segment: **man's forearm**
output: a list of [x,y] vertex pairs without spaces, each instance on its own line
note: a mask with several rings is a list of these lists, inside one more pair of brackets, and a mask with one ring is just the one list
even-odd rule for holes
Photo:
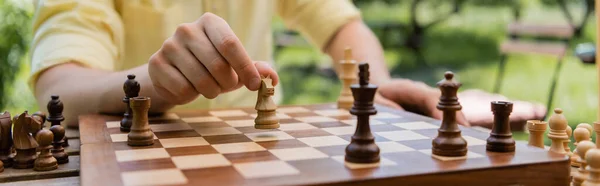
[[140,96],[150,96],[152,100],[151,112],[163,112],[174,106],[156,95],[155,91],[153,90],[152,83],[148,75],[147,65],[143,65],[129,70],[117,72],[104,71],[82,67],[74,63],[68,63],[53,67],[42,73],[37,81],[35,95],[41,110],[47,112],[46,105],[50,99],[50,95],[54,94],[59,95],[64,107],[63,115],[65,116],[65,123],[69,126],[77,126],[77,116],[84,114],[101,113],[123,113],[125,110],[125,104],[121,101],[124,96],[123,85],[126,79],[126,74],[134,74],[141,87]]
[[378,85],[390,80],[389,70],[386,66],[382,46],[371,30],[360,20],[355,20],[343,26],[331,40],[325,49],[325,52],[331,56],[336,66],[344,57],[344,49],[348,47],[352,49],[353,58],[358,62],[366,62],[370,64],[370,77],[371,83],[378,84]]

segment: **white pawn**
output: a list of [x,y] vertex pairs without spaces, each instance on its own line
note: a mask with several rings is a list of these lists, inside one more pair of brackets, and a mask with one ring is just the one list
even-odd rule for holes
[[600,150],[598,149],[590,149],[585,155],[586,162],[588,166],[587,167],[588,174],[589,174],[587,178],[582,184],[582,186],[600,186]]
[[590,124],[586,123],[581,123],[579,124],[578,124],[576,128],[584,128],[588,130],[590,134],[590,138],[587,140],[592,141],[591,134],[595,133],[594,132],[594,131],[593,127]]
[[590,134],[589,130],[583,127],[579,127],[581,124],[577,126],[577,128],[573,131],[573,135],[575,140],[574,145],[576,148],[573,152],[573,154],[571,157],[571,166],[575,167],[579,167],[580,165],[579,160],[578,162],[579,154],[577,148],[579,144],[580,142],[585,141],[591,141],[590,138],[591,132]]
[[573,184],[574,186],[578,186],[582,184],[582,182],[586,180],[588,173],[586,169],[587,164],[584,156],[590,149],[594,149],[595,148],[595,144],[590,141],[586,140],[580,142],[576,149],[577,155],[572,157],[577,157],[577,160],[576,160],[579,165],[581,165],[578,170],[578,171],[573,173]]
[[567,155],[567,153],[565,150],[564,145],[564,141],[569,140],[566,130],[568,126],[567,121],[563,114],[562,115],[562,111],[559,107],[554,110],[554,114],[550,117],[549,122],[550,131],[548,135],[548,138],[552,140],[551,144],[550,151],[558,154]]

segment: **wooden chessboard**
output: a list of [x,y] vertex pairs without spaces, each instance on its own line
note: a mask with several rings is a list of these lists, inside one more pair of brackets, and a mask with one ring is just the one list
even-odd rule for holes
[[431,157],[431,141],[437,134],[440,121],[418,115],[377,106],[378,112],[371,120],[371,129],[381,150],[381,162],[377,164],[354,164],[344,162],[345,148],[355,130],[355,118],[346,111],[336,109],[333,104],[303,106],[290,106],[277,108],[281,125],[280,129],[266,130],[253,129],[255,110],[251,108],[178,112],[150,118],[151,127],[156,137],[154,145],[145,147],[131,147],[126,144],[127,134],[119,131],[119,117],[100,115],[80,116],[81,148],[81,185],[145,185],[149,184],[204,185],[413,185],[567,185],[569,181],[569,162],[567,157],[551,153],[543,149],[529,147],[519,140],[515,153],[500,153],[486,152],[485,147],[488,133],[470,128],[462,128],[462,134],[468,143],[468,156],[461,158]]

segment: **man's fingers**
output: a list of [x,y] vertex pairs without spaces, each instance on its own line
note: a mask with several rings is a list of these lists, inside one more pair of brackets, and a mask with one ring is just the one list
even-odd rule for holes
[[375,96],[374,101],[378,104],[379,104],[392,108],[400,110],[404,110],[400,105],[388,99],[383,97],[381,94],[377,93]]
[[277,85],[279,81],[279,78],[277,73],[267,62],[259,61],[257,62],[255,62],[254,65],[258,71],[260,75],[260,76],[265,77],[269,76],[272,80],[273,86]]
[[260,85],[260,79],[259,72],[253,64],[249,56],[246,52],[242,44],[224,19],[210,13],[205,13],[199,20],[200,24],[214,47],[229,64],[237,74],[249,90],[257,90]]
[[[172,101],[177,104],[184,104],[196,98],[198,94],[190,83],[174,66],[170,65],[167,61],[168,59],[164,57],[162,53],[155,53],[150,59],[149,63],[151,63],[148,69],[149,73],[161,78],[151,78],[154,87],[159,87],[165,90],[157,91],[160,95]],[[164,94],[169,93],[169,96]]]
[[456,111],[456,119],[458,124],[465,126],[471,126],[470,124],[464,115],[462,111],[458,111],[457,113]]

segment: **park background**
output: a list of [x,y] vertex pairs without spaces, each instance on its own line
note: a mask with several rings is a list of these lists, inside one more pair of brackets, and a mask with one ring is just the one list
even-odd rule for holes
[[[453,70],[463,85],[461,90],[473,88],[492,91],[496,82],[500,57],[500,44],[507,39],[507,25],[517,19],[524,23],[559,25],[565,25],[569,23],[559,3],[564,1],[576,24],[581,23],[587,0],[355,0],[366,22],[384,43],[386,62],[393,76],[423,81],[432,86],[441,79],[444,71]],[[275,58],[284,91],[284,104],[307,104],[329,102],[334,102],[339,94],[340,82],[331,69],[331,60],[316,49],[310,47],[304,40],[286,29],[276,17],[273,22],[277,42],[274,46],[276,50]],[[28,54],[31,37],[31,19],[34,11],[31,1],[11,0],[0,0],[0,110],[18,114],[24,110],[35,111],[39,108],[27,84],[30,67]],[[586,25],[579,36],[575,36],[570,40],[568,50],[559,73],[555,95],[552,107],[562,107],[571,127],[581,123],[593,123],[597,119],[598,99],[598,89],[596,69],[593,64],[584,64],[573,54],[577,44],[595,42],[596,19],[593,12],[586,21]],[[506,63],[505,74],[500,93],[511,99],[525,100],[546,104],[552,78],[557,62],[555,57],[533,54],[511,54]],[[411,8],[416,4],[414,11],[420,25],[433,24],[427,28],[420,39],[420,57],[417,52],[404,44],[416,38],[410,36],[415,33],[415,28],[411,26]],[[515,132],[517,139],[526,140],[526,133]],[[293,83],[300,78],[302,83]],[[383,32],[383,27],[390,30]]]

